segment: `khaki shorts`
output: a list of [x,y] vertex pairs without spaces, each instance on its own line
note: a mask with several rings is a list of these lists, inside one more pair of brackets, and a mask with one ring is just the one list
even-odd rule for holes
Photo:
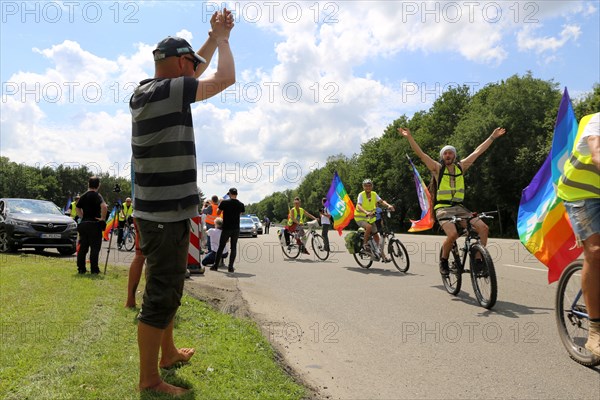
[[141,309],[137,319],[144,323],[163,330],[169,325],[181,303],[186,272],[190,232],[190,224],[189,220],[167,223],[159,223],[136,218],[136,224],[138,228],[140,249],[146,258],[146,285]]
[[439,221],[442,219],[457,217],[463,218],[472,216],[472,212],[467,209],[463,206],[459,205],[455,205],[457,206],[444,207],[436,210],[436,218],[440,225],[441,226],[450,221],[445,220]]
[[371,226],[371,234],[375,234],[378,233],[377,227],[375,223],[372,223],[372,224],[367,221],[363,220],[359,221],[356,221],[360,228],[361,227],[365,229],[367,229],[368,226]]

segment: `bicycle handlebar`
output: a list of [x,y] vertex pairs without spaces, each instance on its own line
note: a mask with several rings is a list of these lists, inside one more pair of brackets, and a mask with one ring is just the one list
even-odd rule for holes
[[497,211],[489,211],[487,212],[480,212],[482,213],[473,212],[471,216],[466,218],[453,216],[454,217],[442,218],[438,219],[438,221],[449,221],[454,222],[452,223],[459,222],[464,220],[468,222],[469,222],[473,219],[477,218],[484,219],[491,219],[495,218],[490,214],[496,214],[499,212]]

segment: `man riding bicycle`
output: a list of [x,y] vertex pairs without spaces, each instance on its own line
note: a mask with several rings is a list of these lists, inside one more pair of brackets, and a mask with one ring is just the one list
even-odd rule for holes
[[380,241],[376,224],[376,209],[379,204],[383,204],[391,210],[389,211],[394,211],[394,207],[381,198],[377,193],[373,191],[373,184],[370,178],[363,181],[363,191],[359,193],[355,210],[354,218],[358,225],[365,230],[363,246],[367,252],[371,252],[376,249],[370,249],[368,241],[372,233],[378,248],[380,247]]
[[557,196],[563,200],[577,240],[577,245],[583,247],[584,259],[581,277],[582,290],[590,319],[588,339],[584,347],[600,358],[600,112],[584,117],[580,122],[580,128],[569,158],[564,165],[564,171],[557,188]]
[[[421,150],[408,129],[404,128],[398,128],[398,132],[408,139],[410,146],[431,172],[437,184],[436,204],[434,208],[436,213],[436,218],[447,236],[443,244],[440,262],[440,274],[449,275],[448,257],[454,243],[459,236],[455,224],[446,222],[453,217],[469,217],[472,213],[463,206],[465,191],[464,179],[463,175],[472,165],[491,145],[494,140],[505,134],[506,130],[498,126],[487,139],[483,142],[467,157],[462,160],[458,161],[457,150],[452,146],[446,146],[441,149],[439,162],[435,161]],[[478,218],[471,220],[471,224],[479,236],[483,246],[487,244],[488,234],[488,226]],[[476,263],[482,263],[482,259],[477,259]]]
[[289,246],[289,240],[290,234],[297,231],[298,233],[297,243],[301,247],[303,254],[310,254],[306,248],[305,244],[306,240],[306,236],[304,230],[303,225],[306,221],[306,216],[309,216],[312,220],[316,220],[316,217],[315,217],[301,207],[300,206],[300,198],[296,197],[294,200],[294,207],[290,211],[288,215],[288,220],[284,232],[286,243]]

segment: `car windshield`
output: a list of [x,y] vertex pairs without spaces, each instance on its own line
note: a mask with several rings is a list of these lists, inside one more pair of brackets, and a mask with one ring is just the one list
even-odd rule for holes
[[48,201],[25,199],[18,199],[14,200],[8,200],[7,203],[8,209],[10,213],[19,214],[44,214],[63,215],[57,206],[53,203]]
[[254,224],[251,218],[242,218],[244,217],[240,218],[240,225],[252,225]]
[[253,216],[253,217],[250,218],[256,223],[260,223],[260,221],[258,217]]

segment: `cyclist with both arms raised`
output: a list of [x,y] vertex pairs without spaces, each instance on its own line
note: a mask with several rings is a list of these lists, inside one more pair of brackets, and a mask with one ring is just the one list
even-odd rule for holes
[[[440,152],[440,162],[435,161],[421,150],[408,129],[404,128],[398,128],[398,132],[408,139],[410,145],[413,150],[432,173],[437,185],[436,203],[435,207],[436,217],[447,237],[442,246],[442,254],[440,260],[440,274],[449,275],[448,258],[454,242],[459,236],[455,225],[447,220],[456,217],[468,217],[473,214],[463,206],[465,191],[464,179],[463,175],[473,164],[491,145],[494,140],[505,134],[506,130],[498,126],[487,139],[483,142],[467,157],[458,162],[456,149],[449,145],[442,148]],[[485,246],[488,238],[488,227],[480,218],[471,219],[471,224],[481,239],[481,243]],[[480,259],[476,261],[482,263]]]

